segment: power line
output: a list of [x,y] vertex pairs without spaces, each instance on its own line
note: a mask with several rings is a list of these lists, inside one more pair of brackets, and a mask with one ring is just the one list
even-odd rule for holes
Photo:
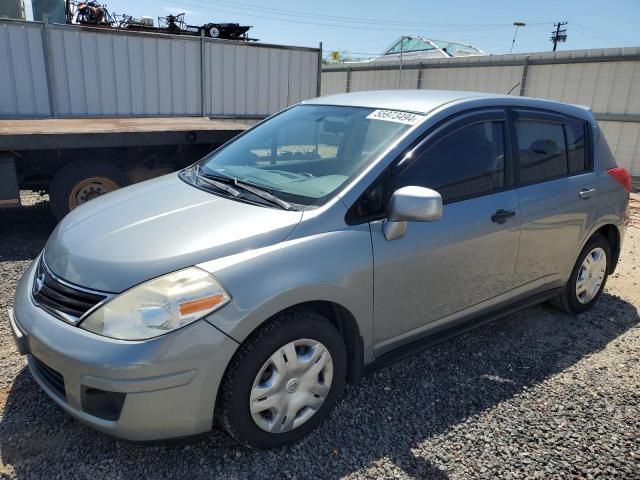
[[399,20],[379,19],[330,15],[314,12],[285,9],[273,7],[266,7],[255,4],[225,0],[211,0],[206,3],[221,4],[231,7],[235,7],[239,6],[246,7],[265,13],[279,15],[295,16],[316,19],[325,19],[329,21],[363,24],[392,25],[403,26],[413,26],[431,28],[454,28],[458,27],[465,28],[469,27],[480,28],[489,28],[504,27],[510,25],[497,23],[491,24],[482,24],[478,23],[466,24],[452,24],[415,22]]
[[[222,0],[214,0],[213,2],[201,3],[196,3],[181,1],[174,2],[175,4],[198,8],[210,11],[240,14],[252,17],[278,21],[283,22],[343,28],[389,31],[397,32],[400,27],[406,27],[423,28],[435,30],[473,31],[498,30],[508,28],[510,24],[444,24],[440,23],[434,24],[371,19],[361,19],[295,11],[262,6],[238,2],[229,2]],[[319,19],[319,22],[292,19],[289,17],[295,17]],[[217,3],[233,10],[217,7],[212,9],[211,3]],[[251,9],[250,11],[237,9],[234,7],[243,7]],[[387,28],[383,26],[393,26],[399,28]],[[277,15],[287,17],[282,18]]]
[[[193,0],[191,1],[175,1],[174,4],[197,8],[211,12],[221,12],[236,15],[241,15],[278,22],[356,30],[384,31],[402,33],[407,28],[417,29],[422,28],[427,30],[440,31],[449,30],[448,35],[466,32],[478,32],[503,31],[509,28],[514,24],[450,23],[452,24],[410,22],[370,18],[359,18],[272,7],[267,7],[250,3],[225,0],[211,0],[207,1]],[[559,28],[558,24],[554,24],[558,31],[552,32],[551,40],[554,44],[554,52],[557,47],[557,42],[566,41],[566,30]],[[586,31],[588,27],[573,25],[580,33],[596,38],[596,36],[614,38],[614,36],[596,32],[590,33]],[[527,22],[527,26],[535,28],[547,25],[552,22]],[[560,34],[557,40],[554,40],[556,33]],[[634,43],[627,40],[618,39],[627,43]],[[560,22],[560,26],[568,24],[565,22]],[[472,44],[477,38],[468,41]]]
[[612,43],[616,43],[621,42],[631,44],[637,43],[637,41],[633,41],[596,30],[590,27],[580,24],[572,23],[572,28],[576,29],[581,33],[596,39],[603,39]]
[[610,39],[604,38],[604,37],[600,35],[594,34],[586,30],[583,30],[579,28],[574,25],[572,25],[572,27],[579,35],[583,35],[596,40],[606,42],[610,44],[617,44],[618,42]]
[[[400,30],[396,28],[382,28],[367,26],[357,26],[333,24],[316,22],[312,22],[301,20],[294,20],[264,15],[260,15],[253,13],[241,12],[233,10],[227,10],[220,8],[213,9],[207,8],[203,8],[205,10],[228,13],[235,14],[233,15],[241,14],[248,17],[264,19],[279,22],[300,24],[331,27],[334,28],[342,28],[356,30],[365,30],[388,31],[397,32]],[[202,8],[201,6],[192,4],[185,2],[174,2],[174,4]]]

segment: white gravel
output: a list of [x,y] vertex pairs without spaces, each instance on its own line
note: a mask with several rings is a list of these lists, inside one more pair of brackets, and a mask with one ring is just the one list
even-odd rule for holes
[[252,451],[236,446],[221,430],[187,442],[144,445],[118,441],[87,428],[63,413],[35,384],[13,346],[6,314],[19,276],[42,247],[54,224],[46,202],[37,195],[24,193],[28,208],[0,213],[0,478],[226,478],[453,478],[640,478],[640,245],[640,196],[635,195],[636,218],[626,237],[618,272],[610,279],[604,296],[592,311],[574,318],[542,306],[531,308],[464,335],[369,376],[358,385],[350,387],[329,421],[299,444],[273,451]]

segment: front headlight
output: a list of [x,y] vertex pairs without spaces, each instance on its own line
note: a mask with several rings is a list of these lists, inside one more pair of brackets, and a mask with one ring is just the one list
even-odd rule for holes
[[218,309],[230,301],[230,296],[212,275],[197,267],[192,267],[162,276],[139,285],[117,296],[94,311],[80,324],[80,328],[108,337],[127,340],[141,340],[158,336],[193,322]]

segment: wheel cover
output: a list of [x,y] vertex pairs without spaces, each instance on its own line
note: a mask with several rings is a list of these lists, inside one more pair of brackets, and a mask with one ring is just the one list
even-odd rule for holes
[[79,182],[73,189],[69,196],[69,209],[71,210],[84,203],[92,199],[115,190],[120,187],[113,181],[105,177],[90,177]]
[[606,274],[607,260],[605,251],[601,247],[596,247],[588,253],[584,259],[577,276],[575,289],[576,297],[581,304],[586,304],[593,300],[600,290]]
[[323,344],[315,340],[303,338],[289,343],[279,349],[263,364],[254,380],[249,399],[250,412],[256,425],[265,431],[272,433],[283,433],[293,430],[308,421],[321,407],[330,391],[333,374],[333,364],[331,355]]

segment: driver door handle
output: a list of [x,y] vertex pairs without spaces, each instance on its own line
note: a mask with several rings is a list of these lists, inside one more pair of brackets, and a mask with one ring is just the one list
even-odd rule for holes
[[491,217],[492,222],[496,223],[501,224],[505,223],[507,219],[516,215],[516,212],[512,210],[498,209]]

